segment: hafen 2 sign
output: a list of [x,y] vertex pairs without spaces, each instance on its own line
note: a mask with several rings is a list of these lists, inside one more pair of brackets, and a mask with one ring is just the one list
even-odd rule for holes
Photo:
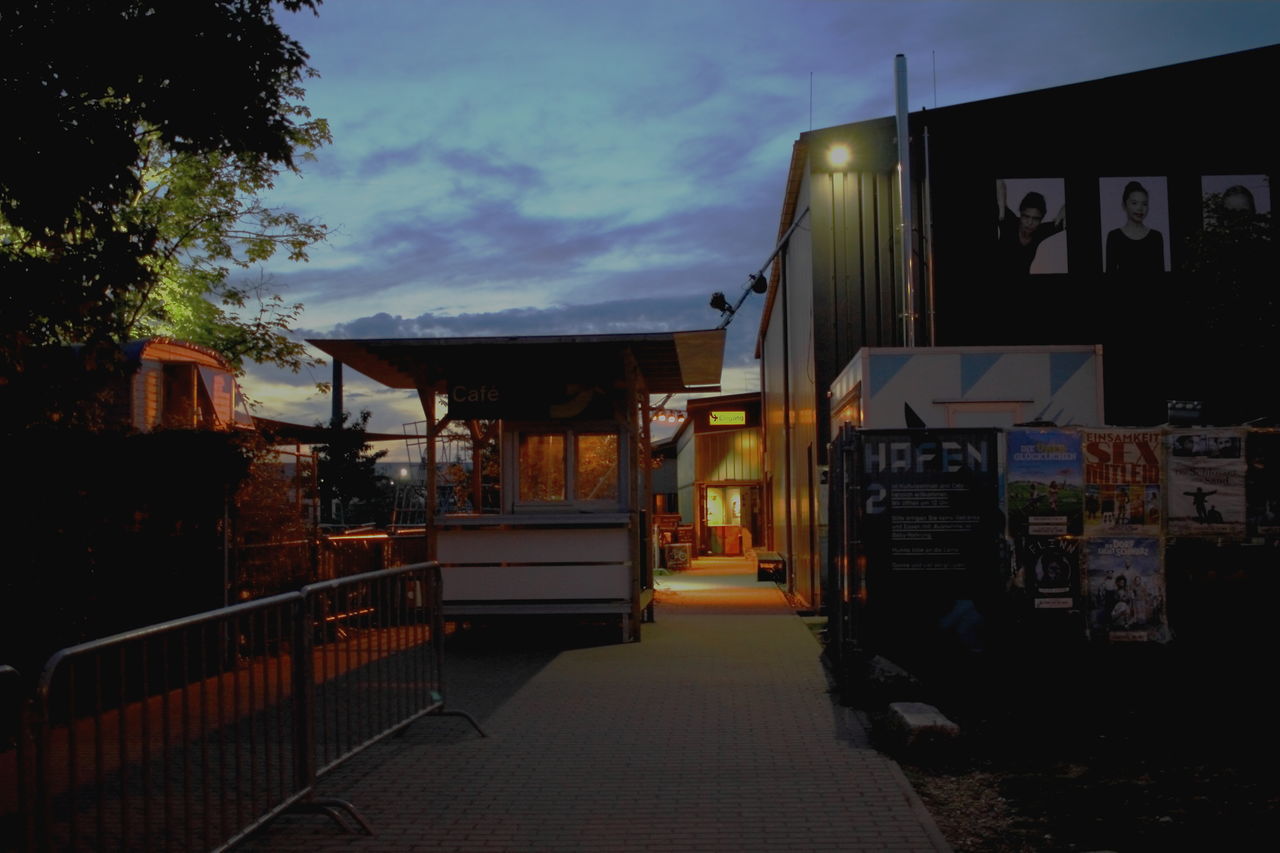
[[989,564],[998,531],[998,474],[996,433],[991,430],[942,430],[868,431],[862,434],[859,458],[864,545],[877,569],[892,572],[960,572]]

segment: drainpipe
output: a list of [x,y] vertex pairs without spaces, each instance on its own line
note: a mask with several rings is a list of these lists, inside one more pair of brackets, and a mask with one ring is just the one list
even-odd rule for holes
[[909,129],[908,119],[906,58],[902,53],[895,57],[895,89],[897,104],[898,178],[900,199],[901,269],[902,281],[903,339],[906,347],[915,347],[916,305],[912,238],[913,230],[913,216],[911,194]]
[[784,507],[785,553],[788,566],[786,573],[789,589],[795,591],[794,575],[795,569],[793,527],[794,522],[793,513],[792,461],[793,443],[792,427],[793,415],[790,375],[792,364],[790,343],[789,286],[787,271],[789,247],[781,260],[779,286],[782,296],[783,378],[784,480]]

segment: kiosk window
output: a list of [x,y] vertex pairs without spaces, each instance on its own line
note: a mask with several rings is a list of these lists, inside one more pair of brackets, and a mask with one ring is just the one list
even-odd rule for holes
[[519,501],[524,502],[553,502],[566,500],[565,465],[565,436],[560,433],[541,434],[527,433],[521,435],[519,447]]
[[562,507],[573,505],[615,509],[620,499],[621,481],[619,469],[620,439],[616,432],[576,432],[558,431],[521,431],[518,441],[517,503],[527,505],[558,504]]
[[616,434],[577,434],[575,438],[574,495],[577,501],[616,501],[618,497],[618,438]]

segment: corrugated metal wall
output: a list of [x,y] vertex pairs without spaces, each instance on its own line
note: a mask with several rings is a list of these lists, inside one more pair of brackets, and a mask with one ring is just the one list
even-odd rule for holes
[[713,433],[696,434],[696,482],[755,481],[762,479],[761,444],[759,430],[754,427]]
[[696,499],[694,487],[694,452],[693,431],[687,428],[678,436],[677,443],[676,477],[678,486],[677,491],[678,508],[682,523],[693,524],[696,518]]

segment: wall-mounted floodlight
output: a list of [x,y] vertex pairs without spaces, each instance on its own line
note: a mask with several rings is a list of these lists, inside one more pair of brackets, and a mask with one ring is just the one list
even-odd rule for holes
[[750,274],[741,294],[733,305],[729,304],[723,292],[714,292],[709,303],[712,308],[721,312],[721,320],[717,328],[722,329],[727,326],[750,293],[764,294],[768,292],[770,282],[764,272],[786,245],[792,234],[809,212],[807,206],[795,219],[772,252],[758,271]]
[[830,167],[837,169],[844,169],[852,162],[852,152],[850,146],[843,144],[835,144],[828,149],[827,154],[827,162]]

